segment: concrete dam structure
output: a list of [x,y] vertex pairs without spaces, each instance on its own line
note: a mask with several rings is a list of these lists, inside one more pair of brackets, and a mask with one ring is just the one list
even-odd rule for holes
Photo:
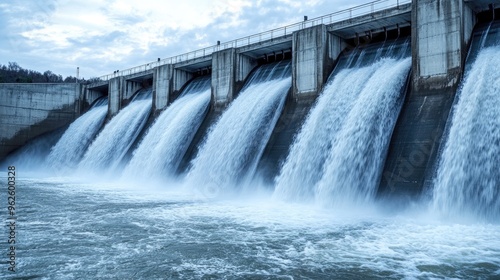
[[[466,96],[471,92],[481,95],[481,91],[468,84],[467,78],[480,75],[477,64],[499,57],[500,35],[500,0],[412,0],[384,7],[379,0],[351,9],[348,14],[365,9],[360,15],[333,14],[186,54],[113,73],[92,84],[0,84],[0,112],[2,127],[0,158],[22,154],[22,146],[57,129],[67,129],[47,153],[47,166],[95,173],[96,169],[133,177],[132,171],[142,167],[148,176],[179,176],[203,186],[215,196],[233,189],[247,189],[258,180],[275,188],[274,196],[286,200],[311,200],[323,205],[341,205],[346,202],[357,203],[385,197],[415,198],[430,193],[441,202],[436,205],[443,211],[467,209],[485,218],[497,217],[500,212],[499,202],[500,173],[488,164],[500,160],[498,149],[498,121],[467,130],[454,127],[466,121],[457,118],[467,109],[456,96]],[[467,203],[457,208],[448,198],[464,196],[450,191],[447,178],[470,168],[466,161],[459,168],[452,165],[456,150],[462,151],[461,158],[470,158],[471,152],[485,155],[474,159],[474,166],[486,166],[472,175],[464,175],[463,181],[487,187],[488,207],[474,208]],[[454,143],[455,137],[462,138],[480,128],[486,128],[490,143],[496,143],[494,148],[462,149],[468,143]],[[482,110],[487,118],[498,117],[495,107]],[[500,93],[496,84],[486,93],[495,99]],[[482,82],[491,84],[499,78],[491,74]],[[478,203],[480,195],[468,195],[476,198],[469,203]],[[471,112],[468,121],[476,118]],[[74,121],[78,126],[68,126]]]

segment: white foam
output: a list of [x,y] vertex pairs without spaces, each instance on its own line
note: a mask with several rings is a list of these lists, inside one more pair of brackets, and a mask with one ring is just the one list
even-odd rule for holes
[[444,148],[434,184],[433,198],[433,206],[438,212],[447,217],[456,218],[468,217],[472,219],[483,219],[498,220],[500,216],[500,170],[498,166],[500,158],[500,47],[492,47],[481,50],[470,71],[466,76],[463,86],[457,94],[459,99],[454,109],[448,139]]

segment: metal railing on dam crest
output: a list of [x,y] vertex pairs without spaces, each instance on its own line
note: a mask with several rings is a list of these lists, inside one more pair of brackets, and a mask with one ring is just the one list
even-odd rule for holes
[[292,35],[296,31],[322,24],[331,24],[342,21],[369,14],[383,10],[398,7],[401,5],[411,3],[411,0],[377,0],[319,17],[310,19],[305,18],[304,21],[282,27],[259,33],[237,39],[190,52],[148,63],[138,66],[115,72],[111,74],[101,76],[96,79],[103,81],[107,81],[115,77],[126,76],[151,70],[158,66],[169,64],[174,64],[185,61],[203,57],[210,55],[215,52],[231,48],[235,48],[242,47],[261,42]]

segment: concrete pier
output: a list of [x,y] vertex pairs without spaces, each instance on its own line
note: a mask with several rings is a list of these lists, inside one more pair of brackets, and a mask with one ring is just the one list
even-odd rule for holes
[[293,48],[292,59],[293,63],[292,74],[292,81],[293,97],[300,98],[315,96],[320,92],[329,75],[333,68],[335,61],[343,49],[345,45],[343,41],[340,37],[328,33],[325,25],[320,25],[301,30],[293,34]]
[[115,78],[114,78],[109,81],[108,106],[108,117],[112,117],[118,113],[121,108],[121,105],[124,88],[124,77],[117,77]]
[[169,64],[161,66],[155,68],[153,76],[153,111],[165,109],[168,104],[169,100],[169,96],[172,92],[172,88],[173,68],[173,64]]
[[412,11],[412,57],[413,89],[417,92],[424,94],[428,91],[431,90],[456,87],[460,80],[473,28],[475,24],[474,12],[461,0],[414,0]]
[[426,186],[430,186],[433,172],[435,168],[439,148],[442,143],[443,135],[450,110],[463,73],[466,55],[475,23],[475,13],[461,0],[414,0],[412,10],[412,81],[407,98],[400,115],[394,131],[380,186],[379,193],[386,195],[411,196],[419,195]]
[[250,72],[257,64],[255,60],[247,56],[241,54],[237,54],[236,49],[232,48],[217,52],[212,55],[212,96],[213,104],[217,107],[224,107],[233,100],[243,85],[243,82]]

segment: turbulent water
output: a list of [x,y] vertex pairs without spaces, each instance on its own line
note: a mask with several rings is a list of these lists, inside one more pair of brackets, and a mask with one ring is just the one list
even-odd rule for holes
[[[97,106],[75,122],[52,148],[48,161],[56,165],[74,165],[89,146],[72,177],[50,177],[54,173],[44,173],[29,177],[33,158],[46,157],[50,148],[62,134],[44,136],[1,164],[0,181],[5,186],[14,180],[7,178],[6,166],[15,165],[16,273],[9,273],[7,233],[0,245],[0,279],[500,279],[499,170],[496,163],[500,162],[500,66],[500,47],[481,44],[482,49],[468,69],[452,118],[448,138],[437,174],[433,200],[416,202],[404,209],[387,201],[376,201],[372,199],[394,124],[404,96],[404,84],[411,64],[405,46],[383,46],[371,52],[365,50],[342,59],[297,136],[274,186],[264,186],[249,180],[277,121],[291,85],[290,62],[286,61],[261,67],[254,72],[238,96],[210,129],[186,177],[176,182],[151,180],[155,176],[166,176],[175,169],[205,115],[210,98],[209,80],[201,78],[189,84],[181,96],[165,109],[141,140],[120,180],[95,175],[100,171],[119,176],[122,171],[116,168],[142,131],[151,109],[151,89],[142,91],[106,125],[90,144],[89,135],[97,132],[103,114]],[[231,190],[245,187],[252,191],[236,192]],[[2,218],[9,218],[5,202]],[[454,220],[442,213],[458,213]]]
[[[118,165],[144,126],[151,110],[152,104],[151,99],[142,99],[140,98],[135,100],[123,109],[108,123],[91,144],[78,166],[80,171],[91,171],[100,173],[104,171],[113,171]],[[137,93],[141,97],[145,91],[151,97],[151,89]]]
[[209,105],[211,94],[210,79],[205,77],[194,81],[185,89],[183,94],[164,111],[156,120],[154,124],[149,130],[139,146],[134,152],[133,157],[123,172],[125,178],[135,177],[144,178],[162,177],[171,175],[176,171],[181,159],[192,140],[204,117]]
[[87,112],[74,121],[64,133],[62,137],[52,149],[46,160],[47,163],[51,168],[60,172],[64,170],[71,170],[76,166],[102,126],[106,117],[108,110],[107,98],[100,100]]
[[214,126],[210,130],[206,139],[197,156],[193,161],[193,166],[187,176],[190,185],[196,185],[200,188],[207,188],[216,193],[225,190],[242,183],[245,178],[252,175],[273,129],[281,112],[287,93],[291,86],[291,72],[289,60],[279,63],[263,66],[254,73],[239,95],[231,104]]
[[444,215],[453,216],[469,215],[477,218],[500,219],[500,67],[500,46],[486,48],[481,50],[470,70],[466,75],[463,86],[458,94],[459,99],[455,107],[448,139],[443,152],[442,157],[435,181],[433,194],[434,198],[434,207],[440,210]]
[[[276,181],[275,196],[290,200],[314,200],[323,205],[337,205],[346,203],[367,202],[372,198],[376,188],[392,131],[401,107],[404,95],[402,91],[411,63],[410,58],[398,58],[405,55],[406,48],[402,48],[402,54],[393,57],[391,48],[384,56],[378,49],[375,55],[374,62],[364,66],[355,65],[341,70],[331,78],[313,109],[307,118],[291,149],[287,159]],[[365,51],[360,54],[353,53],[359,62]],[[350,56],[349,61],[355,60]]]
[[[296,279],[415,279],[444,278],[493,279],[500,276],[500,226],[488,224],[453,224],[434,219],[423,210],[396,216],[377,213],[376,209],[359,208],[340,213],[307,205],[286,203],[270,199],[270,193],[263,193],[259,196],[227,200],[196,200],[192,193],[179,191],[177,186],[161,186],[161,190],[154,191],[149,184],[131,185],[127,187],[104,183],[83,184],[71,183],[71,179],[40,179],[18,180],[18,192],[17,277],[39,279]],[[7,265],[2,260],[0,264],[1,274],[7,278]],[[4,241],[0,246],[6,249]]]

